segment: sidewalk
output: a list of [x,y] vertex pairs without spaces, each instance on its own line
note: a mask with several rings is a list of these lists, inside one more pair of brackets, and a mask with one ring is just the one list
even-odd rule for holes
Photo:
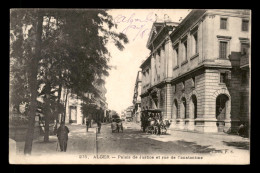
[[[204,146],[205,150],[208,149],[213,148],[216,150],[228,150],[234,152],[236,152],[249,153],[250,139],[241,137],[241,136],[223,133],[204,133],[192,131],[176,130],[170,129],[167,135],[162,135],[158,136],[154,135],[149,136],[152,138],[156,138],[158,140],[166,142],[169,141],[177,141],[182,145],[191,147],[201,145],[199,146]],[[131,127],[137,129],[135,130],[140,130],[140,125],[135,123],[132,123]]]
[[23,154],[24,146],[25,142],[16,142],[16,155],[14,158],[10,158],[10,163],[19,163],[23,164],[30,163],[44,163],[48,164],[60,162],[61,163],[73,163],[73,159],[78,162],[78,158],[82,155],[94,155],[95,153],[96,127],[90,128],[89,127],[89,131],[90,132],[86,133],[86,127],[83,125],[67,125],[70,131],[67,149],[67,152],[60,152],[57,140],[58,141],[56,136],[49,136],[49,142],[45,143],[42,136],[38,139],[33,141],[33,146],[31,156],[24,156]]

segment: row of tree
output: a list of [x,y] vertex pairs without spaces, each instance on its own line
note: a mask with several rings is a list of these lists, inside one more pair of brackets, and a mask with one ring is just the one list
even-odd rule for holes
[[[62,112],[64,118],[66,113],[65,106],[68,93],[72,93],[85,100],[85,104],[89,103],[84,93],[93,93],[95,97],[99,97],[99,92],[94,85],[94,81],[100,83],[105,83],[100,77],[109,75],[108,71],[110,68],[108,64],[110,57],[109,52],[106,47],[108,42],[112,41],[118,49],[123,50],[123,45],[129,41],[123,33],[117,33],[112,30],[116,27],[111,16],[104,10],[64,10],[42,9],[13,9],[10,14],[10,104],[19,109],[20,103],[26,103],[28,106],[28,129],[25,143],[24,154],[31,154],[34,131],[35,117],[36,113],[39,109],[43,112],[45,121],[45,130],[44,141],[49,141],[49,123],[50,117]],[[64,103],[61,100],[61,94],[64,89],[66,94]],[[40,107],[37,100],[40,97],[44,100]]]

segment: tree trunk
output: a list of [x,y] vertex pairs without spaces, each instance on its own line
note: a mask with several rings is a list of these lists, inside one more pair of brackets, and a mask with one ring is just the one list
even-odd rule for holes
[[46,85],[46,97],[45,101],[46,105],[45,110],[46,110],[45,115],[45,129],[44,138],[44,142],[49,142],[49,128],[50,120],[51,112],[50,107],[51,109],[50,101],[50,97],[51,87],[49,82],[47,82]]
[[26,155],[30,155],[32,150],[32,145],[34,136],[35,118],[37,106],[37,98],[38,94],[37,89],[38,88],[37,83],[38,62],[40,58],[41,42],[42,30],[43,16],[38,10],[37,12],[38,14],[37,19],[34,26],[36,31],[35,32],[35,55],[32,57],[29,71],[30,77],[29,83],[30,87],[30,91],[31,95],[29,109],[29,119],[27,132],[24,150],[24,154]]
[[[62,85],[60,82],[58,90],[58,97],[57,102],[59,106],[61,103],[61,97]],[[55,116],[56,122],[57,124],[58,122],[58,117],[60,116],[58,116],[60,112],[60,111],[58,108]],[[60,72],[59,79],[60,81],[61,79],[61,74]]]
[[65,124],[66,117],[66,113],[67,99],[69,92],[69,90],[67,88],[66,93],[65,102],[64,109],[65,107],[64,112],[63,121]]

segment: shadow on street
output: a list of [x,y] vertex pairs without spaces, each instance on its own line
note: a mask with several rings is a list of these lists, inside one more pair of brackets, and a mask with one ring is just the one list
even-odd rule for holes
[[249,144],[250,146],[249,142],[228,142],[224,141],[222,142],[228,146],[236,147],[236,148],[245,150],[249,150]]

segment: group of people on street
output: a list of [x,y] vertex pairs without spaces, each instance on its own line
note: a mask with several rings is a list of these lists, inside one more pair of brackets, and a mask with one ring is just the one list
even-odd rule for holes
[[149,119],[153,119],[155,122],[159,123],[162,119],[162,117],[160,113],[144,112],[143,111],[141,118],[141,126],[143,130],[144,133],[147,126],[149,126]]
[[[88,133],[88,129],[91,128],[91,127],[93,123],[93,119],[90,120],[89,118],[86,118],[86,130]],[[100,133],[101,127],[101,122],[99,119],[97,122],[98,129],[98,133]]]
[[123,124],[121,119],[119,118],[113,118],[111,124],[112,133],[116,132],[116,130],[119,134],[120,131],[123,132]]
[[92,118],[91,120],[88,118],[86,118],[86,129],[88,133],[88,129],[92,127],[93,122]]
[[148,128],[156,128],[158,134],[166,133],[167,128],[170,126],[170,122],[167,120],[163,120],[161,112],[143,112],[141,118],[141,126],[143,130],[143,132],[146,132],[148,126]]

